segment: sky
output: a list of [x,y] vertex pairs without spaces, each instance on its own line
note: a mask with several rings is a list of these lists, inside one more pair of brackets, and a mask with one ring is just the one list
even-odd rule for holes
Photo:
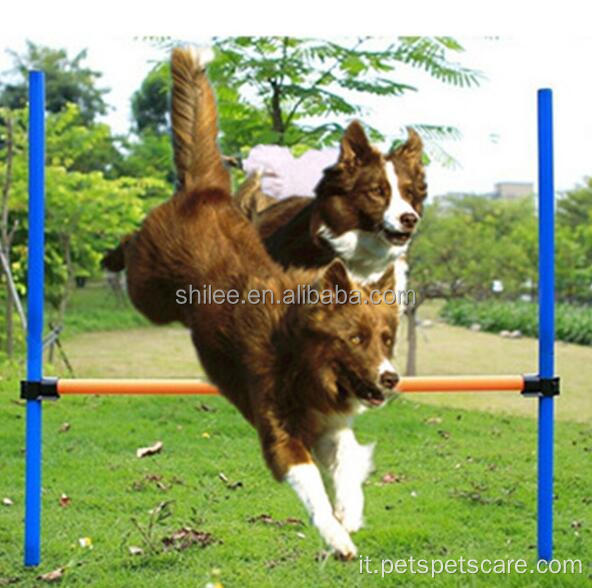
[[[457,34],[456,38],[466,50],[461,54],[451,54],[452,60],[481,71],[483,76],[479,87],[459,88],[436,81],[424,72],[403,67],[395,73],[400,79],[417,87],[418,91],[394,98],[360,95],[356,101],[365,108],[361,120],[376,127],[390,140],[401,135],[406,125],[416,123],[454,125],[461,133],[461,139],[444,141],[440,144],[459,164],[452,169],[433,160],[427,170],[429,194],[436,195],[452,192],[492,192],[497,181],[531,182],[536,186],[536,89],[549,86],[554,90],[555,134],[555,182],[557,191],[569,190],[592,174],[592,80],[588,61],[592,53],[592,36],[574,35],[556,38],[513,35],[501,36]],[[79,35],[40,31],[26,36],[14,30],[0,37],[0,73],[9,69],[12,62],[6,50],[24,51],[26,39],[54,47],[64,47],[72,57],[83,48],[88,48],[87,65],[103,73],[101,85],[112,89],[105,97],[112,109],[106,120],[116,132],[127,132],[130,124],[130,98],[156,60],[167,57],[164,53],[131,33]],[[207,37],[186,35],[177,36],[201,44],[207,43]]]

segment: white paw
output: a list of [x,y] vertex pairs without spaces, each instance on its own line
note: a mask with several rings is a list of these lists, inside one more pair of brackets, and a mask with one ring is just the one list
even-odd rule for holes
[[315,522],[315,526],[318,528],[321,535],[329,547],[331,547],[337,557],[341,559],[348,560],[355,558],[357,554],[357,550],[348,533],[344,527],[333,517],[324,521]]
[[362,509],[358,508],[347,508],[338,504],[335,509],[335,516],[341,523],[348,533],[353,533],[359,531],[363,525],[363,516]]

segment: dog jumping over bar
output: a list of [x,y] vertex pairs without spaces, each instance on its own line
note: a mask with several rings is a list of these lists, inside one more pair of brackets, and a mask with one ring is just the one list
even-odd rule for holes
[[[399,316],[388,303],[374,303],[373,294],[395,289],[392,266],[369,285],[354,283],[340,259],[321,269],[284,269],[270,258],[253,224],[244,217],[230,195],[230,182],[217,145],[216,103],[204,68],[210,57],[209,52],[177,47],[172,54],[172,120],[179,187],[174,195],[149,213],[139,230],[120,245],[115,264],[127,268],[128,291],[134,305],[153,322],[160,324],[179,321],[188,327],[200,360],[211,381],[257,430],[264,458],[275,479],[287,481],[300,498],[323,539],[341,559],[352,559],[357,551],[349,535],[363,526],[363,482],[371,471],[373,445],[360,446],[352,430],[353,417],[366,409],[383,405],[395,391],[399,376],[390,361]],[[228,296],[221,304],[179,303],[179,293],[190,286],[200,288],[206,284],[227,293],[236,291],[242,302],[231,303]],[[306,287],[328,298],[328,302],[290,304],[283,295]],[[331,504],[317,465],[326,468],[334,486],[336,500]],[[272,292],[258,303],[244,302],[254,290]],[[339,291],[347,295],[345,300],[338,300]]]

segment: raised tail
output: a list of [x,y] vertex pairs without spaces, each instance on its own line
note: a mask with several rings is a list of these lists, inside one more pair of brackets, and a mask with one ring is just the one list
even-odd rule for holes
[[205,72],[206,65],[214,57],[211,49],[187,48],[174,48],[171,59],[171,70],[173,82],[172,99],[172,117],[174,157],[180,188],[189,191],[196,189],[219,189],[230,193],[230,176],[224,165],[217,143],[217,110],[213,92]]

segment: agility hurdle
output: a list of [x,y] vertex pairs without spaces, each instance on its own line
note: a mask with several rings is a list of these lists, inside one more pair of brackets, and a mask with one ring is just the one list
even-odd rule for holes
[[[44,138],[44,73],[32,70],[29,74],[29,229],[27,310],[28,316],[26,380],[21,382],[21,398],[26,399],[26,450],[24,562],[26,566],[37,566],[41,559],[41,481],[42,459],[42,400],[74,395],[204,395],[218,394],[217,389],[210,384],[196,380],[114,379],[66,379],[44,378],[42,374],[42,344],[44,289],[44,204],[45,197],[44,174],[45,155]],[[537,397],[539,402],[538,457],[538,558],[549,561],[552,557],[553,441],[554,396],[559,393],[559,378],[554,375],[554,205],[552,127],[552,93],[548,88],[538,91],[539,197],[539,373],[534,375],[444,376],[402,378],[396,388],[403,393],[459,392],[478,393],[495,391],[512,392]]]

